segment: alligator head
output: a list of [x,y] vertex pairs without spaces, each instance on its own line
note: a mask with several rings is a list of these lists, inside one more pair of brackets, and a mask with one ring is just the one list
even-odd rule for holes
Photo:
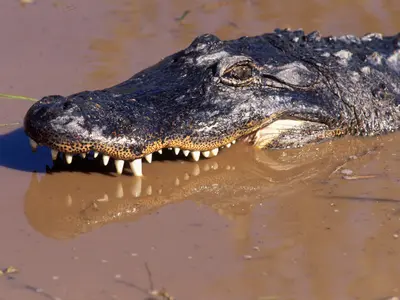
[[65,153],[66,161],[70,164],[73,154],[102,153],[105,165],[110,157],[114,158],[118,174],[122,172],[124,161],[129,161],[135,175],[142,175],[142,157],[151,162],[152,154],[165,148],[174,148],[177,155],[181,149],[186,157],[190,154],[197,162],[201,153],[205,157],[215,156],[220,148],[229,147],[239,138],[261,148],[282,148],[297,147],[346,134],[373,135],[395,130],[399,127],[400,79],[400,47],[399,36],[388,37],[372,34],[359,38],[353,36],[335,37],[321,37],[316,32],[306,35],[301,31],[289,31],[285,30],[259,36],[223,41],[212,35],[202,35],[195,39],[189,47],[170,56],[155,65],[140,72],[121,84],[102,90],[82,92],[68,96],[48,96],[35,103],[26,114],[24,126],[33,146],[42,145],[50,147],[55,159],[59,151]]

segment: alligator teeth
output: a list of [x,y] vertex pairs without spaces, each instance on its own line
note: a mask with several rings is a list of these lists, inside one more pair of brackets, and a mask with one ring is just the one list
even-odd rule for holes
[[29,142],[33,153],[34,152],[37,150],[38,145],[33,139],[29,138]]
[[[206,158],[212,157],[217,155],[219,151],[219,147],[211,150],[203,151],[194,150],[196,151],[183,150],[177,146],[173,148],[167,148],[174,151],[175,155],[177,155],[182,151],[185,157],[191,155],[192,159],[196,162],[200,160],[201,155]],[[134,175],[138,177],[143,176],[142,169],[142,158],[129,162],[132,171]],[[67,164],[72,164],[74,154],[70,153],[63,153],[50,148],[52,160],[56,161],[59,155],[64,155]],[[122,174],[123,172],[125,161],[123,160],[114,159],[115,168],[118,174]],[[110,159],[110,155],[102,154],[102,161],[105,167],[108,165]],[[33,152],[37,149],[38,145],[33,139],[29,138],[29,141]],[[144,156],[145,160],[149,163],[152,163],[152,158],[153,152]],[[94,159],[98,157],[100,153],[96,151],[91,150],[89,155],[93,155]],[[229,143],[224,146],[228,148],[237,141],[234,140]],[[87,157],[88,153],[80,153],[79,155],[84,159]],[[162,148],[156,151],[162,155]],[[197,175],[197,169],[194,173],[194,175]],[[208,165],[206,168],[207,169],[211,168]],[[178,183],[179,185],[179,178]]]
[[103,161],[104,166],[107,166],[108,163],[110,158],[108,155],[103,155],[102,159]]
[[52,160],[56,160],[58,156],[58,151],[56,150],[51,149],[51,152]]
[[149,163],[153,162],[152,161],[152,154],[149,154],[145,156],[146,161]]
[[206,151],[202,152],[203,156],[207,158],[210,156],[210,151]]
[[129,163],[132,171],[133,172],[135,176],[142,176],[142,159],[136,159]]
[[192,158],[196,161],[198,161],[200,157],[200,151],[192,151],[191,154]]
[[115,165],[117,173],[120,175],[122,174],[124,165],[124,160],[114,160]]
[[212,155],[215,156],[218,154],[219,150],[219,148],[214,148],[216,149],[212,149],[211,152]]
[[171,146],[170,148],[169,146],[168,150],[172,150]]
[[71,164],[72,162],[73,156],[74,155],[65,153],[65,157],[67,164]]

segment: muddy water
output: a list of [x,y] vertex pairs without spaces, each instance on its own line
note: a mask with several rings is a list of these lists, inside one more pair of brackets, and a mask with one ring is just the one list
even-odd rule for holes
[[[379,299],[400,294],[400,160],[400,134],[393,134],[385,137],[366,139],[346,139],[290,151],[259,151],[242,144],[235,145],[215,158],[194,163],[181,156],[173,160],[171,155],[155,157],[155,163],[144,165],[145,178],[115,175],[112,165],[106,171],[97,160],[76,160],[68,168],[58,161],[53,167],[48,149],[40,148],[35,154],[31,153],[19,123],[31,102],[0,99],[0,123],[10,125],[0,127],[0,267],[16,266],[20,272],[9,277],[0,277],[0,299],[145,299],[147,290],[165,288],[174,298],[183,299]],[[363,33],[374,30],[393,35],[400,27],[400,5],[398,1],[302,1],[298,4],[288,1],[188,1],[56,0],[22,6],[16,1],[3,1],[0,5],[0,92],[40,97],[47,94],[65,94],[112,85],[188,44],[198,34],[209,32],[228,38],[264,33],[278,27],[302,28],[307,31],[318,29],[325,34]],[[354,172],[344,178],[343,169]]]

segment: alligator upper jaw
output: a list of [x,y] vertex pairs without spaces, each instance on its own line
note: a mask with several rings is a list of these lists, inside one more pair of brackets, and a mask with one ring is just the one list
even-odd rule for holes
[[[325,139],[329,130],[328,126],[321,123],[303,120],[286,118],[276,119],[271,117],[264,122],[264,125],[259,125],[252,131],[244,136],[237,137],[238,139],[251,144],[258,148],[268,148],[279,149],[296,148],[301,147],[307,144]],[[84,159],[89,157],[96,158],[101,154],[103,164],[107,166],[112,157],[118,174],[122,174],[124,169],[125,160],[114,158],[111,156],[101,152],[80,146],[84,151],[76,153],[64,152],[57,149],[53,149],[48,144],[36,142],[33,138],[29,137],[30,145],[34,152],[40,144],[47,146],[51,149],[51,155],[53,160],[57,160],[59,157],[63,156],[67,164],[71,164],[73,160],[74,155],[79,156]],[[204,151],[194,150],[196,151],[184,150],[178,147],[170,147],[160,148],[152,153],[143,156],[148,163],[151,163],[153,159],[153,154],[158,155],[163,154],[163,150],[169,150],[177,156],[182,154],[186,157],[190,156],[194,161],[198,161],[200,157],[209,158],[216,156],[220,149],[229,148],[236,143],[236,139],[233,139],[223,146],[210,150]],[[127,161],[132,172],[136,176],[142,176],[142,157],[136,159]],[[30,132],[28,130],[28,137]]]
[[[79,156],[84,159],[89,157],[93,158],[97,158],[101,154],[102,159],[102,163],[107,166],[111,158],[113,158],[117,174],[122,174],[124,170],[125,162],[128,162],[130,168],[132,172],[135,176],[143,176],[142,167],[142,158],[138,158],[133,160],[128,160],[116,159],[106,154],[101,153],[97,151],[90,150],[79,153],[72,153],[64,152],[54,149],[50,148],[53,161],[63,157],[67,164],[71,164],[74,156]],[[187,158],[190,154],[192,161],[198,161],[202,157],[206,158],[210,158],[218,155],[220,149],[229,148],[236,143],[236,140],[232,140],[232,141],[223,146],[212,149],[213,150],[201,151],[197,150],[193,151],[187,150],[183,150],[178,147],[172,147],[162,148],[152,153],[143,156],[147,163],[152,163],[153,159],[153,155],[164,155],[167,150],[172,152],[175,156],[182,155]],[[39,144],[33,139],[29,136],[29,142],[33,152],[35,152],[40,144]]]
[[[176,126],[176,116],[166,118],[165,113],[172,113],[157,106],[150,105],[140,97],[119,97],[109,90],[83,92],[66,97],[58,96],[48,96],[35,103],[27,112],[24,119],[24,128],[34,152],[38,145],[49,147],[54,161],[62,154],[67,164],[71,164],[74,156],[79,155],[85,157],[89,155],[95,158],[101,154],[103,164],[107,165],[112,157],[118,174],[122,174],[126,161],[134,175],[142,177],[142,159],[151,164],[154,155],[158,155],[167,149],[174,150],[175,155],[190,156],[195,161],[199,160],[202,156],[206,158],[216,156],[222,148],[228,148],[236,142],[236,138],[240,136],[240,132],[228,133],[221,137],[215,133],[205,133],[191,128],[193,123],[198,127],[207,128],[210,124],[201,125],[201,121],[181,117],[182,121]],[[185,111],[185,115],[192,119],[194,114]],[[211,118],[211,124],[218,124]],[[180,111],[178,107],[172,111]]]
[[[33,105],[27,113],[24,122],[25,131],[30,139],[31,146],[34,152],[39,144],[50,148],[53,161],[59,158],[61,152],[67,164],[72,164],[74,155],[78,155],[83,158],[90,157],[96,158],[101,154],[103,164],[107,165],[112,157],[118,174],[122,174],[126,161],[135,176],[143,176],[142,163],[143,158],[150,164],[153,159],[153,154],[158,155],[167,149],[172,150],[175,155],[190,156],[194,161],[198,161],[200,157],[209,158],[216,156],[221,149],[228,148],[239,139],[252,143],[255,147],[280,149],[295,148],[314,142],[326,139],[329,130],[328,126],[317,121],[308,121],[308,119],[319,120],[319,118],[302,114],[304,120],[288,116],[301,113],[287,111],[272,114],[265,118],[249,124],[247,129],[234,130],[221,138],[215,132],[207,138],[207,133],[192,132],[187,135],[179,135],[175,133],[187,130],[183,126],[178,128],[168,128],[168,124],[162,127],[163,123],[161,114],[150,115],[149,119],[160,118],[156,123],[158,128],[144,116],[149,115],[148,111],[133,102],[123,103],[119,106],[128,107],[131,111],[127,114],[118,115],[112,101],[101,101],[108,96],[101,95],[99,102],[91,99],[97,95],[84,93],[68,97],[54,96],[46,97]],[[127,125],[120,125],[125,121],[123,115],[131,116],[136,115]],[[116,129],[126,132],[118,132],[113,136]],[[160,127],[168,129],[161,133]],[[110,118],[107,114],[113,114]]]
[[[87,123],[88,119],[93,120],[94,115],[98,118],[104,116],[107,112],[116,113],[103,103],[90,104],[91,96],[84,95],[76,97],[49,96],[42,99],[33,105],[27,113],[24,120],[25,131],[28,136],[32,150],[36,151],[38,146],[50,147],[52,159],[64,158],[67,164],[71,164],[75,156],[96,158],[100,156],[105,167],[112,157],[118,175],[124,172],[125,161],[129,164],[130,169],[135,176],[143,176],[142,163],[143,158],[150,164],[153,159],[153,155],[163,154],[163,150],[172,150],[175,155],[190,156],[194,161],[198,161],[200,157],[209,158],[216,156],[222,148],[228,148],[237,141],[234,135],[217,142],[216,148],[201,149],[201,145],[181,137],[176,138],[167,134],[167,138],[159,133],[158,128],[154,129],[150,123],[146,123],[146,118],[140,118],[141,125],[133,124],[131,128],[138,129],[132,137],[131,130],[127,130],[128,134],[114,135],[106,131],[111,131],[105,126],[105,133],[100,126],[108,123],[103,121],[98,126],[95,121]],[[118,124],[110,124],[108,128],[118,128]],[[90,105],[95,106],[96,110],[86,108]],[[90,116],[84,113],[88,111],[92,112]],[[152,137],[144,134],[152,132]],[[132,143],[133,139],[140,143]],[[106,107],[101,108],[102,104]]]

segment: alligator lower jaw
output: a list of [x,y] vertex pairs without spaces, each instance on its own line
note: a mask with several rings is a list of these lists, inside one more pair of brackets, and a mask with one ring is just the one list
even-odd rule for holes
[[[181,151],[185,157],[191,156],[194,161],[198,161],[202,155],[205,158],[209,158],[214,157],[218,154],[220,149],[226,148],[230,148],[237,141],[231,139],[230,142],[224,144],[224,146],[218,147],[211,150],[204,151],[196,150],[184,150],[178,147],[169,147],[157,150],[151,153],[139,158],[132,160],[126,160],[113,158],[117,174],[122,174],[124,169],[125,162],[128,162],[132,173],[136,176],[143,176],[142,167],[142,157],[149,163],[151,163],[153,159],[153,154],[163,154],[163,150],[173,150],[174,155],[179,155]],[[90,150],[80,153],[73,153],[63,152],[50,148],[53,161],[57,160],[61,156],[63,156],[67,164],[71,164],[74,156],[79,156],[84,159],[91,156],[91,157],[96,158],[101,154],[104,166],[108,165],[111,157],[107,154],[96,151]],[[33,152],[37,151],[38,143],[29,136],[29,141]],[[84,147],[80,147],[83,149]]]

